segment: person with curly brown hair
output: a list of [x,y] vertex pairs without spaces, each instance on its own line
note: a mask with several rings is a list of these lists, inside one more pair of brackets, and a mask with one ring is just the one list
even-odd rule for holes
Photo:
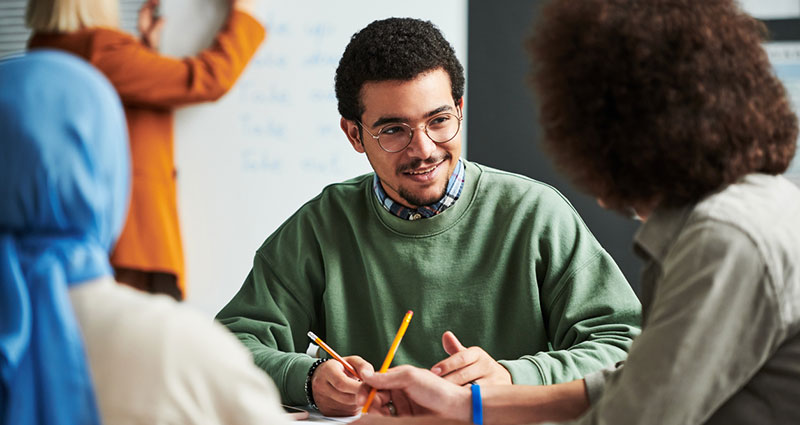
[[[361,376],[367,384],[384,390],[401,391],[416,403],[416,411],[468,421],[480,406],[487,424],[573,420],[578,424],[800,424],[800,221],[800,190],[783,176],[797,149],[798,124],[783,86],[775,76],[763,48],[764,26],[740,10],[734,0],[554,0],[544,8],[539,27],[528,44],[534,60],[532,79],[540,97],[545,146],[574,183],[607,207],[643,220],[633,245],[644,262],[642,277],[643,331],[634,341],[627,360],[611,369],[587,375],[584,379],[552,386],[485,387],[476,391],[447,383],[426,371],[406,366],[391,370],[385,375]],[[373,415],[362,424],[390,423]],[[442,425],[441,417],[414,422]]]

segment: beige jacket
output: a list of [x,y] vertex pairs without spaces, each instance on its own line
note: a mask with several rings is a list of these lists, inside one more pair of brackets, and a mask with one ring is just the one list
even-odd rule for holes
[[266,374],[254,365],[249,352],[222,326],[163,295],[153,296],[138,292],[106,278],[72,287],[70,295],[77,319],[83,333],[100,413],[104,424],[248,424],[256,425],[289,423],[280,406],[276,389]]

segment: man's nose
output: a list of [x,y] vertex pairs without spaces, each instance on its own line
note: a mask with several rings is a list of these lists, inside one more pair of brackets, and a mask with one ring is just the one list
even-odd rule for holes
[[412,139],[406,150],[408,155],[415,158],[425,159],[430,157],[435,151],[437,147],[435,142],[426,134],[424,126],[420,126],[415,128],[412,134]]

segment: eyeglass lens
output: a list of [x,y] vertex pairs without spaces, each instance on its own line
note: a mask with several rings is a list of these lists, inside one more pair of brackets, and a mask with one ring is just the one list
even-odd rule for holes
[[[460,119],[455,115],[451,113],[443,113],[433,117],[426,123],[425,132],[435,143],[444,143],[453,139],[456,135],[460,127]],[[397,152],[409,145],[413,136],[413,129],[408,125],[404,123],[394,123],[383,127],[378,133],[378,142],[384,150],[391,152]]]

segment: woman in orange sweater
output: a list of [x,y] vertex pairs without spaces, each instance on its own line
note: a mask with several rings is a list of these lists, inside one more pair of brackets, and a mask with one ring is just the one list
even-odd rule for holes
[[116,0],[30,0],[25,20],[34,33],[29,42],[29,48],[54,48],[68,51],[86,59],[108,78],[119,93],[125,109],[130,139],[133,176],[132,195],[126,223],[111,257],[117,280],[148,292],[168,294],[180,300],[185,295],[184,264],[177,209],[173,140],[173,108],[191,103],[218,99],[231,88],[265,37],[265,29],[253,16],[254,0],[231,0],[231,9],[226,22],[217,34],[211,46],[193,57],[180,59],[161,55],[156,51],[162,20],[152,14],[159,0],[148,0],[140,11],[139,26],[143,38],[139,40],[118,29],[118,8]]

